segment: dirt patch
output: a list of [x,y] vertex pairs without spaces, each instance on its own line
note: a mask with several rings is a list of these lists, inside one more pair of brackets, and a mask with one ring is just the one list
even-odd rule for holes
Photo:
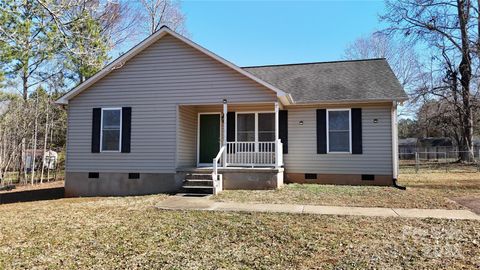
[[458,198],[450,198],[454,201],[470,209],[477,214],[480,214],[480,197],[460,197]]

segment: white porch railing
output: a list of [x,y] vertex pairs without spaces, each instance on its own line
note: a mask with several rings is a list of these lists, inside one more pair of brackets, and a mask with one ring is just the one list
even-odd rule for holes
[[278,167],[283,165],[283,161],[282,144],[279,140],[272,142],[227,142],[226,147],[226,165],[229,166],[274,166]]
[[225,154],[225,146],[222,146],[219,151],[217,155],[213,160],[213,168],[212,177],[214,190],[213,194],[218,194],[223,188],[223,182],[222,175],[220,174],[218,174],[218,165],[221,159],[223,154]]

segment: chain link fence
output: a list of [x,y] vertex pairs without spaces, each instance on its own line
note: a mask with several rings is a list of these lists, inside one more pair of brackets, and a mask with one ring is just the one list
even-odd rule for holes
[[[458,151],[455,150],[451,151],[420,152],[404,153],[399,153],[399,163],[400,173],[436,172],[444,172],[448,173],[461,172],[480,172],[480,149],[478,153],[472,153],[468,151]],[[460,161],[459,156],[463,155],[468,158],[464,161]]]

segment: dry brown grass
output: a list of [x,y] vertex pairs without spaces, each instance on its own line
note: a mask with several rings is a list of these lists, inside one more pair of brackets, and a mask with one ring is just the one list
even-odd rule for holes
[[390,187],[321,185],[311,184],[289,184],[278,190],[262,191],[248,191],[244,190],[232,191],[225,191],[214,197],[215,200],[222,201],[277,203],[311,204],[320,205],[375,207],[421,208],[464,209],[465,207],[455,202],[451,198],[463,197],[480,198],[480,173],[432,173],[427,172],[416,174],[404,174],[399,177],[400,184],[408,187],[406,191]]
[[480,222],[424,219],[348,217],[257,213],[228,213],[193,211],[162,211],[153,207],[166,196],[152,196],[120,198],[65,199],[53,201],[0,205],[0,269],[212,269],[363,269],[367,268],[386,269],[478,269],[480,265]]

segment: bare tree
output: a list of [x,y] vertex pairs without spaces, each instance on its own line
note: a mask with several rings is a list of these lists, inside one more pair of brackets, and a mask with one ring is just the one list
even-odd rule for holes
[[473,116],[474,104],[473,100],[478,93],[473,90],[472,70],[474,70],[473,52],[471,48],[475,48],[479,37],[478,28],[474,27],[477,23],[472,15],[476,12],[478,16],[478,5],[470,0],[446,0],[442,1],[424,0],[400,0],[392,1],[386,0],[387,12],[380,18],[391,25],[383,32],[390,35],[401,35],[412,44],[421,43],[430,49],[434,55],[432,59],[436,61],[433,76],[438,77],[434,81],[440,84],[426,84],[418,89],[418,94],[424,98],[436,98],[452,104],[456,108],[459,118],[460,150],[464,152],[460,155],[461,160],[471,160],[473,153],[472,139],[473,135]]
[[140,0],[144,11],[140,13],[145,24],[144,29],[148,29],[148,34],[151,34],[157,31],[161,26],[166,25],[173,30],[186,35],[185,24],[185,17],[180,8],[180,4],[178,1],[164,0]]
[[49,131],[49,121],[50,111],[49,113],[50,105],[48,100],[46,104],[47,105],[45,111],[46,116],[45,123],[43,147],[42,166],[41,168],[40,183],[43,183],[44,173],[44,169],[46,166],[46,160],[47,146]]
[[422,69],[418,54],[413,47],[408,44],[399,42],[384,34],[379,32],[375,32],[368,36],[359,38],[347,46],[344,53],[344,58],[349,59],[385,58],[386,58],[400,82],[406,89],[415,87],[418,77],[422,73]]
[[[376,32],[364,37],[358,38],[347,46],[344,52],[344,58],[353,60],[358,59],[383,58],[387,60],[396,76],[402,85],[410,95],[416,87],[420,76],[422,76],[423,68],[418,55],[414,48],[408,44],[402,42],[380,32]],[[416,103],[411,102],[407,102],[402,108],[400,112],[405,115],[412,116],[418,108]]]

